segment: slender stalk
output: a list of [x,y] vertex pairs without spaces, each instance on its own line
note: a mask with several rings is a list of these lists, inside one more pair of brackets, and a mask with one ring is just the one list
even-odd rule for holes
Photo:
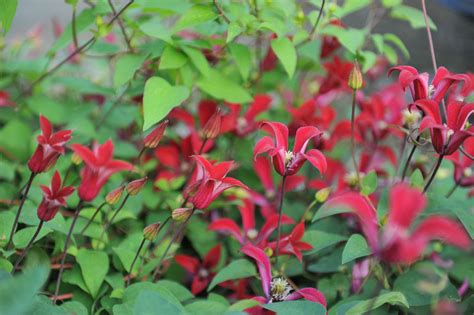
[[100,211],[107,203],[108,202],[103,202],[96,210],[92,216],[84,227],[79,234],[81,236],[83,235],[90,225],[94,220],[97,215]]
[[127,281],[126,282],[125,288],[126,288],[130,285],[133,269],[133,268],[146,241],[146,238],[143,238],[141,242],[134,258],[131,265],[130,270]]
[[[117,22],[119,26],[125,42],[130,52],[133,52],[133,48],[131,45],[131,41],[128,35],[127,35],[125,27],[121,18],[117,18]],[[117,15],[117,12],[114,5],[113,6],[112,0],[108,0],[108,3],[114,15]]]
[[41,219],[40,222],[34,234],[25,248],[20,256],[17,260],[12,270],[11,274],[14,274],[15,272],[18,268],[23,259],[25,258],[31,247],[34,242],[39,234],[44,223],[43,219],[42,221]]
[[74,228],[78,218],[79,218],[79,214],[83,206],[84,202],[83,200],[79,200],[79,202],[76,208],[72,222],[65,241],[61,260],[59,272],[56,284],[55,292],[53,298],[53,304],[55,304],[58,298],[58,296],[61,284],[62,276],[64,269],[65,261],[66,259],[68,246],[71,239]]
[[438,171],[444,156],[445,155],[441,154],[440,155],[437,161],[433,171],[431,174],[431,175],[423,190],[423,193],[427,193],[426,192],[429,188],[436,175]]
[[459,182],[456,182],[450,190],[446,195],[445,197],[448,198],[452,197],[451,196],[454,192],[459,186]]
[[230,22],[229,18],[225,15],[225,13],[218,3],[217,4],[217,0],[213,0],[213,3],[215,7],[219,13],[219,17],[220,15],[226,23],[229,24]]
[[159,260],[158,264],[153,273],[152,278],[154,282],[155,277],[157,276],[163,261],[167,255],[173,244],[181,234],[183,232],[189,221],[193,215],[196,209],[193,207],[190,214],[186,219],[180,226],[179,228],[173,236],[164,252],[161,256]]
[[355,117],[356,97],[356,90],[353,90],[352,100],[351,119],[351,154],[353,163],[359,186],[360,188],[361,182],[361,181],[358,167],[355,154]]
[[10,234],[9,240],[6,246],[7,251],[8,250],[13,241],[13,237],[17,229],[20,216],[25,202],[34,179],[37,174],[32,172],[29,178],[25,188],[25,191],[21,199],[12,228]]
[[316,31],[320,22],[324,10],[325,2],[327,1],[323,0],[322,1],[321,6],[315,23],[312,27],[308,36],[305,40],[297,44],[296,47],[307,43],[311,41],[316,33]]
[[[408,136],[405,136],[402,142],[399,155],[397,161],[400,161],[401,161],[404,156],[406,148],[406,144],[408,139]],[[400,168],[400,164],[401,163],[397,162],[396,169],[395,167],[394,175],[392,183],[393,183],[396,181],[397,175],[399,171]]]
[[110,220],[106,223],[102,232],[99,238],[99,242],[102,242],[105,233],[110,226],[113,222],[113,221],[124,206],[128,199],[130,195],[131,194],[127,193],[124,199],[120,205],[114,212]]
[[279,199],[279,204],[278,213],[279,217],[278,219],[277,234],[277,238],[275,252],[275,256],[276,260],[275,264],[278,265],[279,249],[281,234],[281,223],[283,210],[284,194],[284,188],[286,179],[286,175],[283,175],[282,179],[281,184]]
[[[405,178],[407,174],[408,169],[415,152],[417,147],[416,143],[414,143],[412,148],[409,154],[406,162],[403,169],[402,174],[401,180],[403,181]],[[420,138],[420,135],[418,135],[416,139],[416,142],[418,142]]]

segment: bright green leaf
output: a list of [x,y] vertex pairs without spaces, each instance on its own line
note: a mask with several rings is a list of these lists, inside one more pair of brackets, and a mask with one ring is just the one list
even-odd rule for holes
[[226,43],[228,43],[232,41],[244,31],[244,30],[237,21],[234,21],[230,23],[228,27],[227,34]]
[[363,177],[362,182],[362,186],[361,193],[366,196],[367,196],[373,193],[377,188],[377,176],[375,171],[372,171]]
[[116,62],[115,67],[115,71],[113,81],[115,87],[119,87],[124,84],[128,82],[133,77],[135,73],[141,66],[145,60],[146,56],[142,55],[133,55],[127,54],[119,57]]
[[396,305],[404,307],[409,308],[408,303],[404,295],[400,292],[387,292],[389,293],[384,293],[374,298],[359,302],[346,311],[345,315],[355,315],[362,314],[375,309],[385,304]]
[[186,87],[182,86],[172,86],[165,80],[159,77],[153,77],[148,79],[145,85],[143,102],[144,122],[143,130],[146,130],[156,123],[163,119],[171,110],[173,108],[181,104],[184,100],[188,98],[190,93]]
[[[400,5],[393,8],[390,13],[391,17],[399,19],[408,21],[412,28],[416,29],[421,28],[425,28],[426,26],[423,13],[422,11],[416,8],[404,5]],[[436,30],[437,28],[433,21],[428,16],[428,21],[431,29]]]
[[16,13],[17,6],[18,2],[17,0],[0,0],[0,29],[3,33],[4,34],[8,33]]
[[160,59],[159,69],[161,70],[172,69],[176,69],[180,68],[185,65],[187,61],[187,57],[181,52],[173,47],[169,45],[167,46],[166,46]]
[[84,249],[80,249],[77,254],[76,258],[78,263],[81,268],[81,272],[85,283],[88,289],[90,294],[94,297],[96,297],[108,271],[109,267],[109,259],[106,253],[107,252]]
[[248,81],[247,80],[249,76],[252,65],[252,57],[251,52],[248,46],[234,43],[228,45],[231,53],[234,58],[240,73],[244,81]]
[[172,34],[170,30],[162,23],[161,24],[161,20],[157,18],[153,18],[139,25],[141,31],[143,31],[146,35],[160,39],[168,43],[172,43],[172,37],[171,39]]
[[300,300],[298,301],[287,301],[263,305],[264,308],[273,311],[278,315],[289,315],[287,314],[296,315],[305,315],[309,314],[316,315],[326,315],[326,310],[322,304],[317,303],[305,300]]
[[410,56],[409,52],[407,48],[403,42],[399,37],[394,34],[390,33],[386,33],[388,34],[384,34],[383,36],[386,42],[387,41],[391,42],[395,45],[400,49],[405,57],[405,58],[409,58]]
[[297,63],[297,56],[295,48],[292,42],[288,38],[284,37],[282,38],[278,38],[271,41],[271,46],[276,55],[282,64],[290,79],[291,79],[295,71]]
[[346,240],[346,237],[338,234],[329,233],[322,231],[314,230],[306,231],[302,240],[312,245],[314,247],[310,250],[304,252],[304,255],[308,255],[316,253],[321,250],[328,247],[338,243]]
[[239,301],[231,305],[227,310],[227,312],[243,311],[244,310],[248,308],[256,306],[260,304],[259,302],[252,299],[242,299],[244,300],[239,300]]
[[403,0],[382,0],[382,5],[387,8],[391,8],[399,5],[402,4]]
[[205,92],[218,99],[223,100],[234,103],[244,103],[252,101],[252,97],[246,90],[236,83],[228,78],[224,76],[219,72],[217,70],[211,69],[208,77],[202,78],[197,82],[198,87]]
[[182,48],[184,52],[190,59],[193,64],[200,72],[203,76],[208,76],[209,74],[209,68],[210,70],[209,64],[206,58],[203,53],[199,50],[194,48],[188,47],[182,47]]
[[365,239],[362,235],[358,234],[353,234],[349,239],[346,244],[343,251],[342,256],[342,264],[345,264],[358,258],[363,257],[370,255],[371,251]]
[[218,17],[213,8],[209,6],[195,5],[185,12],[174,26],[174,31],[176,32],[183,29],[210,21]]
[[225,281],[230,280],[240,279],[255,276],[256,274],[256,270],[254,264],[249,261],[245,259],[239,259],[232,262],[217,273],[208,287],[208,291],[212,290],[216,285]]

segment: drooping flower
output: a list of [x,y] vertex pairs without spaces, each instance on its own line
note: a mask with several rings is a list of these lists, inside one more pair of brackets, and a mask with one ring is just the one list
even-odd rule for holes
[[59,210],[60,207],[66,205],[66,198],[73,193],[74,189],[72,186],[61,186],[61,178],[59,173],[55,170],[50,187],[42,185],[40,187],[43,192],[43,198],[37,210],[37,214],[39,219],[43,221],[49,221],[53,219]]
[[273,134],[274,139],[268,136],[264,137],[258,141],[254,149],[254,158],[263,153],[267,153],[272,158],[273,166],[278,173],[283,176],[290,176],[296,174],[303,164],[307,160],[323,174],[326,170],[326,160],[324,156],[319,150],[313,149],[306,152],[306,148],[310,139],[322,135],[321,131],[315,127],[309,126],[299,128],[296,132],[295,144],[292,152],[288,147],[288,129],[284,124],[277,122],[263,122],[261,128]]
[[262,303],[271,303],[283,301],[287,301],[300,299],[304,299],[321,304],[326,307],[326,300],[323,294],[319,291],[313,288],[304,288],[294,291],[286,279],[279,277],[272,277],[270,261],[268,257],[263,250],[249,243],[241,247],[241,252],[255,260],[260,275],[262,287],[265,297],[255,297],[254,299]]
[[438,154],[446,155],[450,155],[458,149],[469,136],[474,136],[474,125],[466,129],[466,124],[470,115],[474,112],[474,103],[465,103],[458,101],[450,101],[447,105],[447,120],[444,124],[438,104],[434,101],[430,100],[418,100],[411,107],[415,106],[422,110],[425,115],[420,124],[420,132],[429,129],[431,136],[431,141],[434,148]]
[[[279,216],[276,213],[267,218],[264,225],[258,230],[257,230],[255,222],[255,206],[251,199],[243,199],[243,205],[238,207],[242,218],[242,223],[243,229],[241,229],[237,223],[231,219],[227,218],[222,218],[214,220],[208,227],[209,230],[229,233],[232,236],[243,245],[244,244],[249,242],[255,244],[261,248],[265,248],[268,241],[268,237],[277,229]],[[292,219],[285,215],[282,216],[281,224],[290,224],[294,222]]]
[[379,229],[375,208],[367,198],[355,192],[344,193],[334,197],[327,202],[332,206],[344,206],[351,210],[356,216],[369,245],[376,256],[385,261],[391,263],[411,264],[420,258],[428,244],[431,240],[436,239],[455,246],[466,249],[470,244],[470,239],[462,226],[451,219],[443,216],[435,215],[429,217],[423,221],[415,229],[409,230],[415,219],[425,208],[427,201],[426,196],[420,191],[405,184],[398,184],[391,189],[389,197],[389,209],[388,220],[383,230]]
[[100,145],[95,143],[92,150],[80,144],[73,144],[72,148],[81,158],[84,161],[85,165],[80,174],[81,176],[81,183],[78,190],[79,197],[84,201],[91,201],[96,198],[102,188],[111,175],[117,172],[128,170],[129,171],[133,169],[133,165],[127,162],[113,159],[114,146],[111,140],[107,140],[104,144]]
[[465,74],[455,74],[451,73],[444,67],[439,67],[430,85],[428,72],[419,73],[417,69],[411,66],[397,66],[389,69],[388,73],[389,77],[393,71],[400,71],[398,81],[403,90],[409,89],[413,100],[414,101],[425,99],[430,99],[439,102],[444,98],[446,94],[451,88],[456,89],[461,82],[464,82],[462,89],[459,92],[461,96],[466,96],[471,84],[469,76]]
[[[472,168],[474,161],[470,157],[463,153],[457,151],[450,155],[445,158],[449,160],[454,164],[454,180],[456,184],[462,187],[469,187],[474,186],[474,172]],[[470,137],[464,141],[464,152],[471,156],[474,156],[474,137]]]
[[202,156],[198,155],[193,156],[197,164],[195,175],[191,185],[186,189],[186,193],[196,209],[205,209],[225,190],[235,186],[247,189],[249,188],[238,180],[231,177],[227,177],[228,173],[234,165],[234,161],[227,161],[216,164],[213,164]]
[[53,167],[60,155],[65,153],[65,145],[71,138],[72,130],[64,130],[53,133],[52,125],[47,118],[40,114],[40,125],[42,132],[37,138],[38,145],[33,155],[28,162],[28,166],[31,172],[36,173],[41,173],[47,171]]
[[191,290],[192,294],[196,295],[200,293],[205,290],[208,285],[213,278],[215,274],[215,269],[220,260],[221,256],[221,244],[219,243],[208,252],[205,256],[202,262],[201,262],[196,258],[192,256],[179,254],[175,256],[175,261],[182,267],[191,274],[193,278],[191,286]]

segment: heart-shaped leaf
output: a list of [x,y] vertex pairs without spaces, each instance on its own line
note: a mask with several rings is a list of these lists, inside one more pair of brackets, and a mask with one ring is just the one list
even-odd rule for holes
[[94,297],[96,297],[108,271],[109,267],[109,259],[107,253],[100,251],[90,250],[86,249],[82,249],[78,251],[76,259],[81,268],[82,275],[90,294]]

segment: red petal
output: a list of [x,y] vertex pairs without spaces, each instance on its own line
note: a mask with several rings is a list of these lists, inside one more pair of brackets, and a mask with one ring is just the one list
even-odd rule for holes
[[208,229],[212,231],[216,231],[227,232],[231,234],[233,236],[241,243],[243,243],[243,240],[239,226],[232,220],[228,218],[221,218],[223,219],[218,219],[209,224]]
[[264,122],[261,124],[261,128],[266,131],[273,134],[276,140],[276,146],[278,149],[283,148],[286,152],[288,149],[288,128],[283,124],[279,122]]
[[302,288],[289,295],[286,299],[287,300],[295,300],[303,298],[310,301],[319,303],[326,307],[327,303],[324,294],[317,290],[313,288]]
[[109,139],[103,145],[99,146],[98,153],[98,158],[99,164],[103,165],[113,158],[114,145],[112,141]]
[[405,184],[399,184],[391,188],[389,202],[389,214],[388,225],[395,225],[407,229],[418,215],[426,206],[426,198],[421,191],[415,188],[412,188]]
[[271,164],[269,160],[265,157],[260,156],[255,158],[254,165],[254,170],[262,183],[263,186],[266,192],[273,193],[275,193],[275,189],[273,179],[271,172]]
[[325,157],[321,151],[314,149],[309,150],[305,155],[304,153],[304,157],[315,167],[323,174],[326,172],[327,166],[327,162]]
[[247,231],[255,228],[255,207],[253,202],[249,199],[243,199],[243,205],[238,207],[241,214],[242,219],[242,223],[244,231]]
[[469,248],[471,241],[465,230],[463,226],[456,222],[448,218],[441,216],[431,216],[422,222],[416,229],[413,234],[412,238],[416,239],[420,238],[429,241],[433,239],[438,239],[449,244],[460,247],[465,249]]
[[193,274],[196,274],[200,265],[200,264],[199,260],[191,256],[179,254],[175,256],[175,260],[177,264],[178,264],[182,267],[189,272]]
[[270,296],[270,285],[272,277],[271,274],[271,269],[269,257],[265,253],[264,251],[252,244],[246,244],[241,248],[241,252],[248,256],[252,258],[256,261],[259,272],[261,278],[262,286],[264,293],[268,300]]
[[79,155],[82,160],[87,164],[91,166],[98,166],[98,164],[95,156],[92,151],[88,148],[82,145],[78,144],[72,144],[71,146],[74,152]]
[[45,116],[41,115],[40,116],[40,127],[42,131],[42,134],[48,139],[49,139],[52,133],[52,126],[48,119]]
[[51,184],[51,190],[53,194],[57,194],[61,187],[61,178],[59,172],[56,170],[54,173]]
[[210,270],[217,266],[220,260],[221,256],[221,244],[219,243],[210,250],[209,251],[204,258],[203,264],[205,268]]
[[322,133],[318,128],[310,126],[306,126],[304,127],[300,127],[296,132],[294,148],[294,153],[299,152],[304,153],[306,149],[306,147],[310,139],[317,136],[321,135]]
[[258,141],[254,148],[253,154],[254,158],[255,159],[258,155],[269,151],[276,148],[275,147],[273,140],[270,137],[266,136],[265,136]]

